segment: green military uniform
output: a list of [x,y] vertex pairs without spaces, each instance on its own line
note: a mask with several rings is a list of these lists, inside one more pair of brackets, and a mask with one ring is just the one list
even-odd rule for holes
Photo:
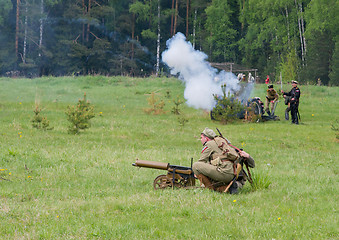
[[265,111],[270,115],[272,111],[273,113],[274,104],[278,99],[279,97],[276,91],[275,89],[274,91],[273,85],[269,85],[267,90],[267,94],[265,102]]
[[231,181],[234,177],[233,162],[229,161],[224,161],[218,164],[214,165],[210,162],[222,156],[222,151],[214,140],[212,140],[205,143],[202,150],[201,155],[199,160],[193,164],[193,170],[196,175],[202,174],[214,180],[227,183]]
[[[216,136],[213,130],[206,128],[202,133],[210,139],[210,140],[204,143],[199,160],[193,164],[192,168],[195,174],[200,180],[204,181],[208,184],[212,184],[204,178],[200,179],[199,176],[205,176],[215,181],[225,183],[229,183],[233,180],[236,173],[235,165],[241,158],[239,154],[230,146],[220,137]],[[249,167],[254,168],[255,166],[254,158],[250,157],[246,159],[248,163]],[[223,141],[225,144],[221,144]],[[208,187],[212,189],[214,187]],[[219,147],[222,145],[224,147]]]

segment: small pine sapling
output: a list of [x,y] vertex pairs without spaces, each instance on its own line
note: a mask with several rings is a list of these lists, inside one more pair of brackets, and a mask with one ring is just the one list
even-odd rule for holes
[[217,104],[216,105],[213,109],[211,113],[211,117],[216,120],[222,122],[220,123],[226,124],[235,120],[238,119],[238,114],[245,110],[244,107],[237,99],[234,95],[226,94],[226,85],[222,86],[223,95],[221,98],[218,96],[214,95],[215,100]]
[[147,99],[149,107],[150,105],[151,107],[152,108],[148,108],[144,109],[144,113],[145,112],[148,114],[154,113],[152,114],[156,115],[163,114],[166,112],[163,109],[165,105],[164,101],[159,99],[160,98],[155,97],[155,93],[153,92],[152,92],[150,97]]
[[39,107],[39,105],[36,105],[36,107],[34,111],[34,117],[31,119],[32,125],[33,128],[45,130],[52,130],[53,128],[54,127],[49,127],[49,120],[47,120],[47,117],[45,117],[40,114],[42,110]]
[[74,106],[68,106],[66,111],[67,119],[71,124],[68,128],[68,132],[72,134],[78,134],[82,130],[88,129],[91,125],[89,120],[95,117],[94,111],[94,107],[90,104],[90,102],[86,100],[86,93],[84,93],[84,97],[83,99],[79,99],[78,104]]
[[181,113],[180,108],[179,108],[181,104],[185,103],[183,102],[185,101],[182,101],[178,96],[177,99],[173,99],[174,106],[172,108],[171,112],[176,115],[180,115]]
[[179,117],[178,116],[178,121],[180,126],[184,127],[186,123],[188,123],[189,120],[183,116]]

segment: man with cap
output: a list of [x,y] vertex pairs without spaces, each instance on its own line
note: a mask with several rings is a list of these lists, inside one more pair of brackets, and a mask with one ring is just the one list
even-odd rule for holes
[[[234,178],[236,172],[235,165],[236,167],[234,156],[237,160],[242,157],[248,160],[249,166],[253,168],[255,165],[253,158],[247,153],[243,151],[236,153],[234,149],[234,154],[238,155],[230,155],[231,151],[225,154],[225,152],[216,141],[222,138],[217,136],[213,130],[206,127],[201,134],[201,142],[203,145],[203,150],[202,148],[200,159],[196,162],[192,166],[194,173],[200,182],[201,186],[214,190],[222,192],[226,188],[218,188],[214,186],[211,180],[214,182],[227,184],[231,182]],[[237,187],[242,187],[241,182],[237,182],[233,188],[234,193],[237,192]],[[231,188],[229,193],[232,193]]]
[[273,114],[274,105],[276,101],[277,101],[279,97],[276,91],[273,87],[273,85],[268,85],[267,94],[265,102],[265,110],[269,116],[270,114],[271,116],[271,111]]
[[298,110],[300,94],[301,94],[300,90],[297,85],[298,85],[298,82],[294,80],[292,82],[292,90],[291,88],[290,92],[286,93],[282,91],[284,97],[289,96],[290,96],[290,108],[292,120],[293,125],[294,124],[299,124],[298,117]]

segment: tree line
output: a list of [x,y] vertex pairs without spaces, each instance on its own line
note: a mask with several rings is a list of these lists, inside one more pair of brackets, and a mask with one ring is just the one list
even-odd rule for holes
[[166,66],[161,61],[161,54],[166,48],[166,41],[178,32],[184,33],[195,49],[207,53],[209,62],[233,62],[249,68],[256,68],[262,78],[269,74],[271,79],[279,80],[280,76],[287,81],[294,79],[304,82],[317,83],[319,78],[323,84],[339,85],[339,53],[338,22],[339,1],[335,0],[0,0],[0,75],[5,76],[19,75],[29,77],[48,75],[94,74],[141,76],[160,75],[167,71]]

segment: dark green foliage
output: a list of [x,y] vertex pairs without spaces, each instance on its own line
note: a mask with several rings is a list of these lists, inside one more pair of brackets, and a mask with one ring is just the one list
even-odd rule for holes
[[333,52],[331,63],[331,71],[329,75],[330,79],[330,85],[339,86],[339,42],[336,42],[335,47],[334,54]]
[[86,92],[83,99],[79,99],[78,104],[74,106],[68,106],[66,111],[67,119],[71,124],[68,128],[68,132],[72,134],[76,134],[80,133],[81,130],[85,130],[91,126],[90,122],[90,118],[91,119],[95,117],[94,111],[94,107],[90,104],[90,102],[86,100]]
[[32,123],[32,127],[37,129],[48,130],[52,130],[53,128],[54,127],[49,127],[49,120],[47,120],[47,117],[45,117],[40,114],[42,110],[38,107],[40,106],[36,106],[35,110],[32,112],[34,112],[34,116],[31,121]]
[[308,47],[309,51],[307,59],[306,74],[303,78],[306,77],[312,84],[316,84],[319,77],[324,85],[328,85],[329,81],[330,65],[330,60],[332,55],[333,47],[333,43],[331,33],[327,31],[325,32],[315,31],[311,34],[315,37],[308,42]]
[[[286,83],[291,81],[292,80],[297,79],[297,74],[298,62],[297,57],[294,50],[291,50],[284,58],[283,56],[280,65],[278,69],[278,72],[281,72],[282,76],[282,81]],[[278,94],[281,94],[279,91]]]
[[[296,61],[295,68],[297,78],[301,83],[310,82],[314,83],[319,77],[324,84],[338,85],[338,46],[338,0],[297,0],[293,1],[269,0],[244,1],[236,0],[209,0],[177,1],[177,9],[172,7],[172,1],[145,1],[137,0],[112,1],[48,0],[42,1],[28,0],[22,1],[0,0],[0,75],[16,77],[20,76],[33,77],[45,75],[70,75],[74,73],[83,75],[92,74],[112,75],[147,76],[154,74],[157,61],[157,37],[160,29],[160,55],[166,48],[166,41],[178,32],[183,32],[195,48],[207,54],[209,62],[232,62],[248,69],[253,68],[258,69],[259,78],[263,79],[268,73],[274,83],[277,79],[281,65],[287,67],[287,56],[293,52]],[[158,3],[160,7],[160,18],[158,18]],[[161,64],[160,69],[168,70]],[[16,33],[16,26],[18,21],[19,27]],[[17,1],[19,3],[17,15]]]
[[214,97],[216,101],[216,105],[213,109],[211,113],[211,118],[221,122],[222,124],[226,124],[235,120],[238,119],[238,114],[244,111],[245,111],[245,107],[236,99],[234,95],[226,94],[225,89],[226,89],[226,85],[222,86],[223,91],[223,95],[221,98],[215,95]]
[[236,28],[238,26],[231,21],[238,21],[238,18],[233,18],[234,14],[238,12],[238,9],[232,9],[228,2],[236,2],[234,1],[223,1],[217,0],[212,2],[212,4],[206,8],[207,20],[206,27],[211,33],[207,40],[209,44],[213,49],[213,52],[210,54],[214,61],[223,62],[230,61],[234,62],[236,60],[237,48],[236,44],[238,32]]

